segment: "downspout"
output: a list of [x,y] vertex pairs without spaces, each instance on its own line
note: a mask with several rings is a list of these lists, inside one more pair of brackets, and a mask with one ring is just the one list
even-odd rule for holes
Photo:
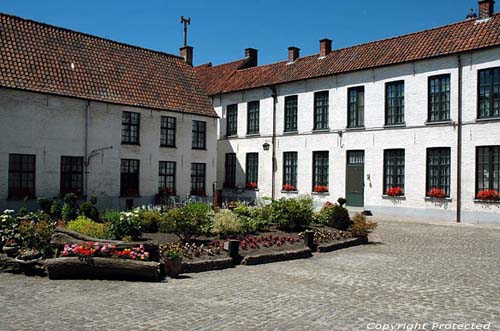
[[457,127],[457,165],[456,163],[457,171],[457,189],[456,193],[457,197],[456,216],[456,222],[459,223],[461,222],[461,200],[462,189],[461,185],[462,171],[462,84],[463,86],[462,77],[462,64],[461,55],[459,54],[457,55],[458,69],[458,104]]
[[272,200],[275,200],[276,192],[275,194],[276,188],[276,134],[276,113],[277,97],[277,93],[276,88],[273,84],[273,86],[270,86],[272,93],[271,95],[273,99],[273,117],[272,121],[273,121],[272,144],[272,192],[271,196]]
[[84,143],[84,197],[87,198],[88,192],[88,167],[89,163],[88,152],[88,125],[89,121],[90,105],[90,99],[87,103],[85,117],[85,122]]

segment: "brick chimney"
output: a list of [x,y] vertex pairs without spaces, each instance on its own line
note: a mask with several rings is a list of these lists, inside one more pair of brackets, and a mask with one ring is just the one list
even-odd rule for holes
[[324,57],[328,55],[331,52],[332,48],[332,40],[328,39],[325,38],[325,39],[320,40],[320,57]]
[[186,63],[192,66],[193,64],[193,47],[189,46],[185,46],[181,48],[180,49],[180,56],[185,59],[184,60]]
[[245,51],[245,57],[247,60],[247,62],[245,67],[250,68],[248,67],[253,67],[257,66],[258,62],[258,50],[256,49],[250,48],[246,48]]
[[493,0],[479,0],[479,19],[486,19],[492,16],[494,12],[494,7],[495,1]]
[[300,57],[300,49],[296,47],[292,46],[288,48],[288,60],[289,62],[293,62],[298,58]]

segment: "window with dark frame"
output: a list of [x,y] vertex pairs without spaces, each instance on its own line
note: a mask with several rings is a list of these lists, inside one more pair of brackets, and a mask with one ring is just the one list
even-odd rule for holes
[[429,77],[428,88],[428,122],[450,121],[450,74],[445,75],[435,76]]
[[198,196],[206,196],[206,163],[191,163],[191,194]]
[[159,161],[159,193],[165,193],[169,195],[176,195],[176,162],[170,161]]
[[140,118],[140,114],[134,112],[122,111],[122,144],[139,144],[139,140]]
[[227,119],[226,126],[226,136],[232,136],[237,135],[237,124],[238,110],[238,106],[237,104],[227,105],[226,121]]
[[251,186],[251,183],[255,183],[254,188],[258,188],[258,168],[259,162],[258,158],[259,154],[257,153],[247,153],[246,156],[246,182],[247,186]]
[[192,149],[206,149],[206,123],[205,121],[201,121],[193,120],[192,125]]
[[68,193],[73,193],[78,196],[82,196],[84,192],[83,191],[83,157],[61,156],[61,162],[60,185],[60,191],[61,197]]
[[8,195],[9,199],[22,199],[26,197],[35,197],[35,175],[36,157],[35,155],[17,154],[9,154],[8,187]]
[[298,96],[296,95],[292,95],[294,96],[289,96],[285,97],[285,105],[284,118],[285,116],[284,131],[287,132],[293,132],[297,131],[298,127],[297,122],[298,100]]
[[135,197],[139,196],[139,160],[131,159],[121,159],[121,173],[120,188],[121,196],[126,197]]
[[500,117],[500,67],[498,68],[491,68],[478,71],[478,118],[496,118]]
[[160,145],[163,147],[176,147],[176,118],[174,117],[162,116],[161,119],[161,134]]
[[498,192],[500,191],[500,146],[482,146],[476,148],[476,194],[484,190],[494,190]]
[[236,185],[236,154],[234,153],[226,153],[225,156],[225,169],[224,167],[225,174],[224,187],[227,188],[234,188]]
[[319,130],[328,129],[329,113],[329,91],[322,91],[314,93],[314,130]]
[[405,149],[389,149],[384,151],[384,172],[383,195],[387,194],[388,189],[397,187],[401,188],[404,195],[405,177]]
[[259,130],[260,110],[260,102],[258,101],[252,101],[247,104],[247,134],[259,134]]
[[386,125],[391,125],[404,124],[405,120],[404,114],[405,106],[405,85],[404,81],[399,81],[395,82],[386,83],[386,85],[385,122]]
[[430,190],[434,188],[443,190],[446,194],[446,198],[450,196],[450,159],[451,149],[447,147],[445,148],[427,148],[427,165],[426,196]]
[[313,191],[316,186],[325,186],[328,190],[329,180],[328,182],[329,172],[329,151],[317,151],[313,153]]
[[283,152],[283,186],[288,185],[292,185],[296,191],[297,187],[297,166],[298,152]]
[[364,127],[364,108],[365,102],[364,91],[364,87],[362,86],[360,87],[354,87],[348,89],[348,128]]

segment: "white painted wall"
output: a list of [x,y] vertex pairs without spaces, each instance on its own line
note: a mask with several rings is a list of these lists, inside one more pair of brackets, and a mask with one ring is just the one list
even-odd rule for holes
[[[278,86],[277,119],[277,150],[276,197],[292,195],[281,192],[282,178],[282,157],[284,151],[297,151],[299,160],[298,175],[298,189],[300,194],[312,194],[312,151],[330,150],[330,191],[329,195],[313,196],[318,204],[345,196],[345,185],[346,151],[360,149],[365,150],[365,208],[379,215],[402,218],[421,218],[455,220],[456,206],[456,186],[457,130],[455,124],[458,114],[458,60],[455,55],[435,59],[284,84]],[[239,163],[239,169],[245,169],[245,153],[250,152],[259,152],[259,190],[256,196],[271,196],[272,150],[264,151],[261,145],[265,142],[271,143],[273,102],[269,87],[242,91],[212,97],[215,109],[221,118],[218,129],[218,162],[217,177],[220,188],[224,180],[224,159],[226,153],[236,152]],[[462,55],[463,75],[463,119],[462,200],[463,220],[470,222],[500,222],[500,204],[475,203],[475,146],[500,145],[500,120],[482,122],[477,120],[477,70],[500,66],[500,48],[496,48]],[[432,147],[451,147],[451,200],[443,203],[437,203],[426,200],[426,149]],[[451,74],[451,114],[452,124],[436,125],[426,125],[428,77],[442,74]],[[405,148],[405,200],[383,198],[383,150],[393,148]],[[405,80],[405,128],[384,128],[385,83],[398,80]],[[365,86],[365,130],[359,131],[346,130],[347,122],[347,88],[361,85]],[[313,108],[314,92],[329,90],[329,119],[330,133],[313,133]],[[291,135],[283,134],[284,118],[284,97],[298,94],[298,134]],[[260,100],[260,137],[246,137],[246,102]],[[238,103],[238,138],[225,139],[226,105]],[[237,172],[237,182],[242,188],[246,179],[242,170]]]
[[[191,162],[207,163],[206,185],[208,194],[212,195],[212,184],[216,179],[216,145],[217,119],[175,112],[162,111],[97,102],[90,102],[88,150],[89,154],[94,150],[107,147],[111,147],[91,159],[89,167],[88,184],[88,195],[97,195],[99,207],[125,208],[125,199],[119,198],[120,190],[120,160],[124,158],[140,159],[140,198],[134,199],[134,204],[151,203],[158,190],[158,161],[177,161],[176,178],[177,194],[184,197],[190,192]],[[20,202],[7,200],[8,190],[8,162],[10,153],[29,154],[36,154],[36,196],[41,197],[53,197],[59,194],[60,185],[60,156],[85,156],[85,121],[87,101],[78,99],[1,88],[0,93],[0,209],[18,206]],[[141,113],[140,134],[140,146],[121,145],[121,126],[122,110]],[[177,118],[176,144],[177,148],[160,147],[160,116],[172,116]],[[191,145],[192,120],[207,121],[207,150],[192,150]]]

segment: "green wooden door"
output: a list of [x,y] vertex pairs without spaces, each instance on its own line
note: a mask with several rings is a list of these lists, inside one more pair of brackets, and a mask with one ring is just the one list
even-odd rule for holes
[[346,183],[346,197],[348,206],[359,207],[364,207],[364,151],[347,151]]

